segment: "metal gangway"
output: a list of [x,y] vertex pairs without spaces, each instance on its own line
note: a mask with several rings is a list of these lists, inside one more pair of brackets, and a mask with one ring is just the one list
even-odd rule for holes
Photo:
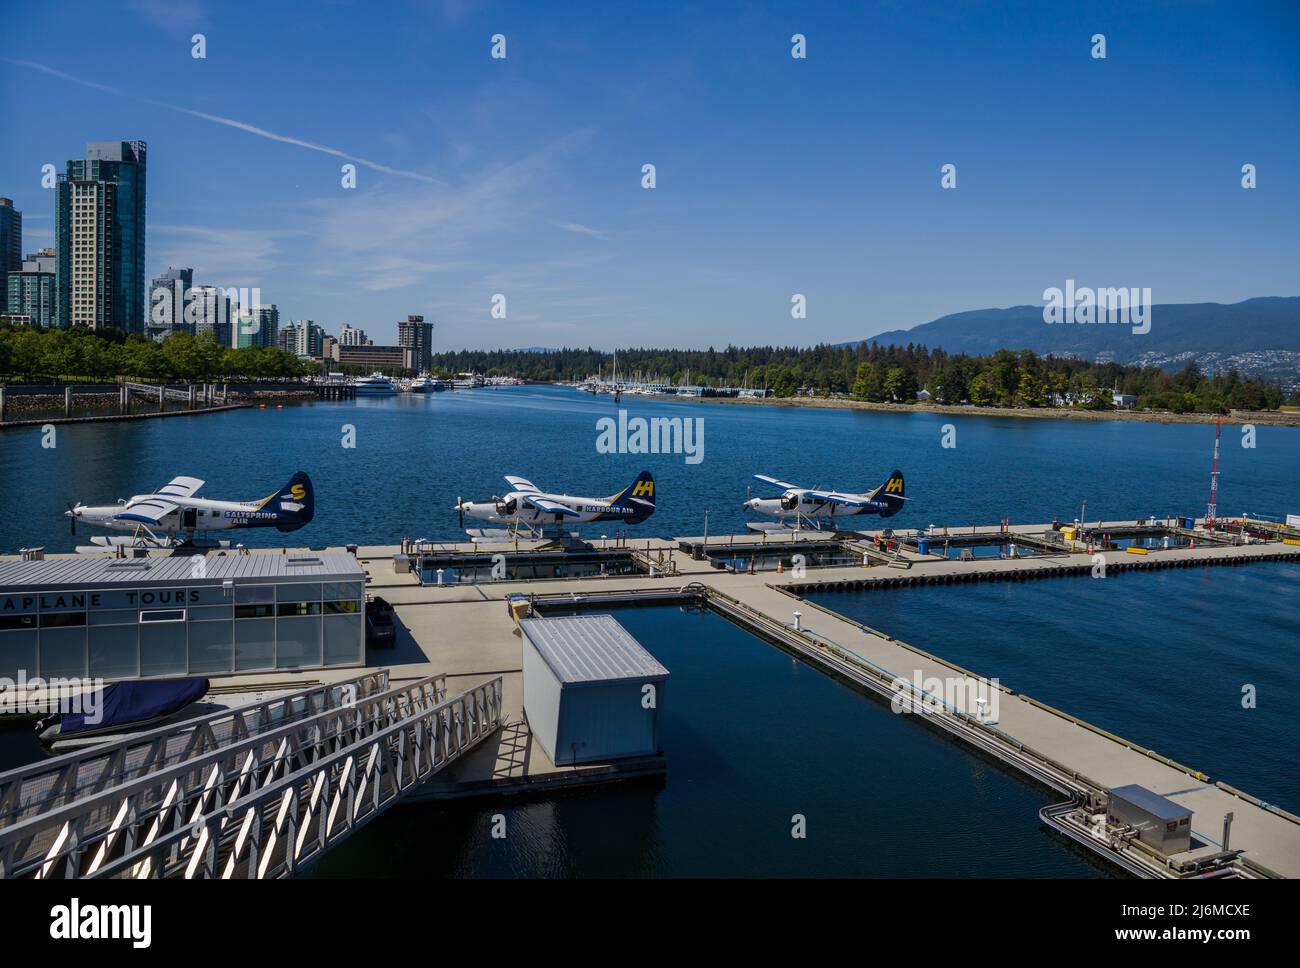
[[381,671],[176,724],[0,775],[0,878],[290,877],[493,733],[501,724],[502,679],[493,679],[448,699],[443,675],[424,678],[390,689],[386,672]]
[[192,406],[224,405],[229,402],[224,388],[219,388],[217,384],[191,384],[182,389],[163,384],[156,385],[125,381],[121,385],[125,394],[136,394],[157,402],[161,405],[168,399],[187,403]]

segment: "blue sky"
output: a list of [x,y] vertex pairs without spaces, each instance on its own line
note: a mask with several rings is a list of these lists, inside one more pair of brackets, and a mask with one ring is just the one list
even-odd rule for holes
[[[144,0],[120,4],[63,2],[57,7],[9,2],[0,72],[0,191],[25,212],[25,250],[52,243],[53,194],[40,188],[40,166],[82,156],[86,140],[143,139],[149,143],[148,268],[194,265],[198,282],[255,287],[288,318],[313,318],[333,333],[345,321],[386,343],[409,312],[435,320],[438,347],[714,345],[846,341],[967,309],[1040,302],[1046,286],[1150,286],[1154,302],[1224,301],[1300,293],[1300,7],[1297,3],[480,3],[472,1],[287,3]],[[340,165],[358,163],[358,188],[342,189]],[[940,166],[957,165],[957,190],[940,189]],[[790,58],[792,33],[807,35],[807,60]],[[1240,167],[1257,165],[1259,188],[1242,190]],[[507,59],[490,58],[492,34],[507,35]],[[791,319],[790,298],[805,293],[808,319]],[[507,319],[490,318],[492,294],[506,294]],[[192,59],[190,36],[206,34],[207,59]],[[1090,37],[1106,34],[1107,59],[1092,59]],[[657,188],[641,188],[642,164],[657,165]]]

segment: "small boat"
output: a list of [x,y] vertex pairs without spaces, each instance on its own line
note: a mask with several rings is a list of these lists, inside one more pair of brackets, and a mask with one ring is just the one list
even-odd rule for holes
[[40,742],[56,748],[89,738],[132,733],[167,719],[198,701],[209,691],[209,680],[205,677],[168,680],[125,680],[111,683],[98,690],[94,703],[82,700],[83,711],[74,713],[55,713],[38,720],[36,728]]
[[374,372],[370,377],[354,381],[353,386],[357,396],[379,396],[396,395],[399,391],[392,381],[378,372]]

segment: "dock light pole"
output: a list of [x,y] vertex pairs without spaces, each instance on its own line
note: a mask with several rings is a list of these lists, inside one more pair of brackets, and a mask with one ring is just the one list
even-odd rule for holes
[[703,545],[707,550],[708,534],[709,509],[704,509],[704,524]]

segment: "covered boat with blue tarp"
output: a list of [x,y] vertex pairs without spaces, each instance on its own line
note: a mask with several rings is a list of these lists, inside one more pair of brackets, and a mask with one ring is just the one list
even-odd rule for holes
[[150,680],[130,680],[115,682],[73,698],[70,703],[80,707],[79,711],[59,713],[42,718],[36,726],[41,741],[49,745],[68,740],[132,732],[166,719],[194,704],[207,693],[210,685],[208,678],[195,677],[182,679]]

